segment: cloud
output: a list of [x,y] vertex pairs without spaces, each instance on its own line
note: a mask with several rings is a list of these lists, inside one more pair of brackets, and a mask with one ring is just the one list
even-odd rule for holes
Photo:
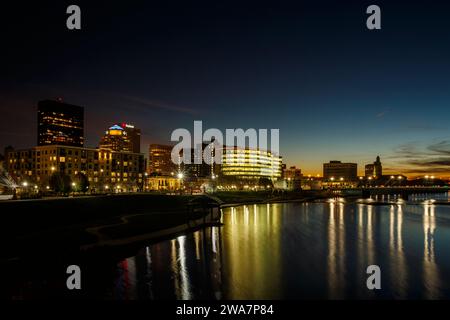
[[422,147],[419,142],[412,142],[401,145],[394,149],[394,153],[390,158],[397,166],[402,168],[401,172],[418,174],[425,173],[445,173],[450,174],[450,140],[440,140],[442,141],[432,143]]
[[444,140],[439,142],[428,146],[427,149],[438,154],[449,155],[450,155],[450,141],[446,140]]
[[171,111],[175,111],[193,115],[198,114],[198,111],[194,109],[189,107],[176,105],[157,100],[148,99],[137,97],[125,95],[121,95],[120,98],[127,100],[129,102],[134,103],[136,107],[146,109],[150,108],[166,110]]

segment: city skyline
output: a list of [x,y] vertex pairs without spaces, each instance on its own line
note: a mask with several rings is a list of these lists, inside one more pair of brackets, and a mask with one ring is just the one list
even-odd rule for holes
[[[400,172],[412,177],[429,174],[450,177],[450,131],[445,120],[450,115],[447,107],[449,100],[447,75],[450,70],[448,37],[443,26],[448,5],[440,2],[425,8],[413,2],[405,8],[398,4],[380,3],[383,11],[383,29],[372,33],[365,28],[365,6],[354,3],[342,8],[336,3],[321,5],[287,3],[276,5],[270,10],[249,5],[213,5],[193,7],[137,4],[111,4],[101,9],[80,3],[83,13],[83,28],[77,33],[64,29],[65,5],[32,5],[29,12],[23,12],[13,5],[2,29],[5,34],[4,70],[8,77],[1,77],[0,101],[2,108],[0,148],[11,145],[19,149],[33,146],[35,139],[35,107],[40,99],[62,97],[65,102],[85,106],[86,146],[95,146],[106,128],[115,123],[123,121],[132,123],[142,129],[142,149],[153,143],[170,143],[170,133],[177,128],[191,128],[194,120],[201,120],[210,128],[280,128],[281,153],[288,167],[296,164],[306,175],[322,173],[322,164],[331,160],[358,163],[358,175],[363,175],[364,166],[380,155],[386,172]],[[14,18],[19,12],[25,19]],[[407,22],[397,17],[408,16]]]

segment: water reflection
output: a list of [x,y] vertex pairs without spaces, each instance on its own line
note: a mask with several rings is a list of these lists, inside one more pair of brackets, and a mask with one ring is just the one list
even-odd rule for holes
[[438,297],[439,291],[439,271],[436,263],[435,250],[435,237],[436,225],[435,206],[427,203],[424,206],[423,222],[424,234],[424,250],[423,269],[423,273],[425,292],[425,296],[430,299]]
[[[223,227],[213,227],[147,247],[134,257],[123,260],[117,267],[117,276],[115,280],[115,297],[119,299],[152,298],[201,299],[235,299],[328,298],[333,299],[356,298],[444,298],[449,291],[450,261],[447,257],[450,235],[450,207],[435,205],[432,201],[410,204],[386,196],[386,205],[375,205],[351,202],[335,199],[326,202],[247,205],[223,209]],[[366,288],[367,266],[373,264],[379,265],[382,272],[382,291],[371,291]],[[440,237],[435,236],[438,229]]]

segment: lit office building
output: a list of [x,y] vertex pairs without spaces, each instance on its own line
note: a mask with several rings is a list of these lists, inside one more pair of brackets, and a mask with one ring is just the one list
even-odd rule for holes
[[150,175],[155,175],[170,176],[178,172],[178,164],[173,163],[171,159],[171,154],[173,146],[168,145],[156,144],[151,144],[149,147],[148,170]]
[[127,134],[129,141],[130,139],[131,147],[131,152],[136,153],[140,153],[141,134],[141,130],[135,127],[134,125],[125,123],[122,123],[118,126],[122,127]]
[[[217,164],[213,163],[214,155],[214,148],[209,148],[209,144],[204,143],[198,146],[198,150],[202,150],[199,152],[194,148],[189,149],[188,152],[190,152],[190,164],[185,163],[181,163],[180,167],[180,171],[188,178],[210,178],[215,177],[218,173],[220,166]],[[206,161],[203,157],[207,149],[207,147],[211,156],[210,161]],[[183,157],[184,149],[181,153],[181,157]]]
[[323,163],[323,178],[326,180],[339,182],[337,181],[353,181],[357,180],[357,163],[343,163],[340,161],[331,161],[328,163]]
[[223,149],[221,169],[221,175],[228,177],[235,177],[245,179],[251,179],[268,178],[272,180],[275,180],[281,177],[282,173],[282,157],[274,155],[268,151],[253,149],[242,149],[234,147],[224,147]]
[[84,143],[84,108],[79,106],[72,105],[59,101],[46,100],[38,102],[38,146],[51,145],[61,145],[83,147]]
[[101,139],[99,145],[99,149],[107,149],[112,151],[121,152],[133,152],[133,144],[126,130],[122,127],[118,125],[114,125],[107,130],[106,129],[105,135]]

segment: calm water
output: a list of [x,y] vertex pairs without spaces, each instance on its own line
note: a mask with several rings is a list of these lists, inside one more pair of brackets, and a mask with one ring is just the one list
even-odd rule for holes
[[[70,297],[112,299],[305,299],[313,298],[328,299],[387,299],[394,298],[435,299],[450,298],[450,206],[432,203],[436,196],[421,195],[406,202],[392,196],[376,199],[384,205],[376,205],[375,200],[353,201],[337,199],[320,202],[248,205],[223,209],[223,226],[210,228],[142,248],[137,254],[117,263],[102,258],[94,262],[82,263],[83,290],[76,293],[65,288],[66,273],[64,268],[44,259],[24,263],[8,271],[4,288],[8,296],[17,299],[27,298]],[[381,266],[381,290],[369,291],[366,286],[366,267],[373,264]],[[448,202],[448,195],[444,194],[439,200]]]
[[[336,199],[323,202],[250,205],[227,208],[223,210],[223,227],[211,228],[144,248],[137,255],[124,260],[118,264],[109,294],[112,298],[123,299],[170,298],[183,299],[207,298],[212,299],[268,299],[329,298],[333,299],[354,298],[412,298],[429,299],[450,298],[450,206],[432,204],[432,200],[416,197],[407,203],[392,197],[379,199],[393,203],[379,206]],[[372,264],[380,265],[382,289],[378,291],[369,291],[366,286],[366,267]]]

